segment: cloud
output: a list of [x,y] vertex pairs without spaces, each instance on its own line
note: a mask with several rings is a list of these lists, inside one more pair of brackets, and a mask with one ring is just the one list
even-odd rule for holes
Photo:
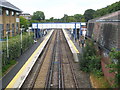
[[57,18],[61,18],[65,15],[64,14],[72,15],[77,14],[84,14],[84,11],[88,9],[92,9],[96,10],[107,6],[108,5],[109,5],[117,1],[120,1],[118,0],[6,0],[8,1],[16,6],[26,13],[34,14],[32,13],[36,11],[40,10],[38,11],[43,11],[45,14],[46,18],[54,17]]

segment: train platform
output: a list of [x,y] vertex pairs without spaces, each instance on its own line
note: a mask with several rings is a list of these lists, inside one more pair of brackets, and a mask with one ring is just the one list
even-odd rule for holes
[[4,77],[3,75],[3,77],[0,81],[1,84],[2,82],[1,86],[2,84],[2,88],[5,88],[9,83],[15,76],[22,67],[27,61],[30,57],[32,55],[42,42],[47,36],[50,32],[49,30],[48,33],[48,34],[44,36],[37,40],[38,41],[31,46],[30,47],[30,48],[23,53],[17,60],[17,64],[10,70],[9,71]]
[[73,36],[71,34],[69,30],[65,30],[71,40],[74,44],[76,48],[79,52],[79,55],[82,51],[82,47],[83,46],[79,45],[79,41],[77,41],[79,40],[75,41]]
[[82,72],[79,68],[79,63],[75,63],[80,61],[78,56],[82,51],[82,49],[80,48],[78,43],[73,40],[69,31],[65,30],[57,29],[59,30],[51,30],[48,35],[47,35],[39,40],[38,41],[37,43],[32,46],[31,45],[32,50],[30,50],[28,49],[18,60],[18,64],[9,72],[3,77],[3,88],[52,88],[76,88],[89,88],[91,87],[89,79],[89,75]]
[[74,40],[74,39],[69,30],[65,30],[65,28],[63,31],[65,35],[67,41],[72,53],[73,53],[74,60],[75,62],[79,62],[79,56],[82,51],[82,48],[80,44],[79,46],[79,42]]

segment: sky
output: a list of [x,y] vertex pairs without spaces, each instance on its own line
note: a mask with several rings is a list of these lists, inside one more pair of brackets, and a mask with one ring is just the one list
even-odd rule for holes
[[114,3],[118,1],[120,1],[120,0],[6,0],[8,1],[19,8],[24,12],[22,13],[31,13],[29,14],[33,15],[33,12],[37,11],[41,11],[44,12],[46,20],[47,19],[48,19],[52,17],[59,19],[57,18],[61,18],[65,15],[64,14],[70,15],[69,16],[71,15],[78,14],[84,14],[85,10],[89,9],[93,9],[95,10],[105,7]]

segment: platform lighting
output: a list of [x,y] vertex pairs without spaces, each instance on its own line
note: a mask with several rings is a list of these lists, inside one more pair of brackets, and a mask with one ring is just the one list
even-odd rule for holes
[[8,46],[9,48],[8,39],[8,31],[6,31],[7,39],[7,58],[9,58],[9,51]]
[[21,32],[21,55],[22,53],[22,33],[24,25],[22,25]]
[[8,44],[9,41],[8,36],[8,32],[12,32],[12,30],[8,31],[6,31],[7,39],[7,57],[9,60],[9,42]]
[[29,27],[28,29],[29,37],[30,35],[30,31],[31,27]]

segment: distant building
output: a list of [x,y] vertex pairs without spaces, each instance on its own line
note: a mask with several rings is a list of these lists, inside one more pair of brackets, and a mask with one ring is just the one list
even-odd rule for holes
[[19,15],[22,11],[18,8],[12,4],[5,0],[0,0],[0,33],[3,38],[6,37],[6,33],[8,30],[8,35],[11,37],[19,33],[20,31],[20,24]]
[[31,20],[31,15],[28,13],[23,13],[19,15],[22,16],[26,19],[29,20]]

